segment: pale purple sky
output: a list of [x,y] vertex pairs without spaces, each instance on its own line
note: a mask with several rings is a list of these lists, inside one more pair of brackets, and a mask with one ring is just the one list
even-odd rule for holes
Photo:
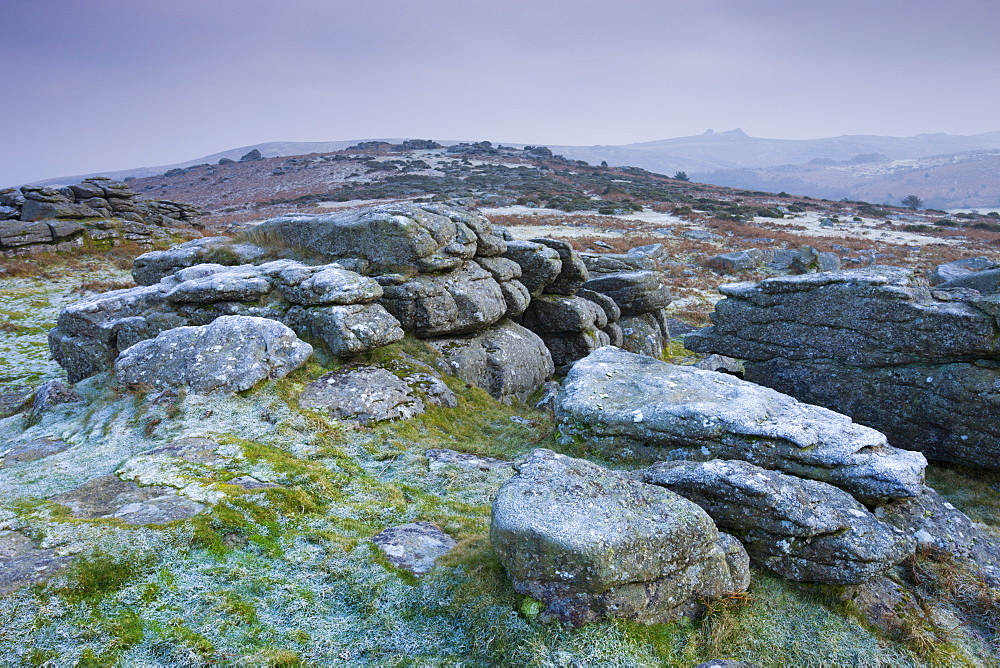
[[988,0],[266,0],[3,0],[0,26],[0,186],[65,175],[180,162],[230,148],[269,141],[327,141],[358,138],[401,137],[589,145],[639,142],[742,127],[749,135],[778,138],[814,138],[847,134],[908,135],[939,132],[970,134],[1000,130],[1000,1]]

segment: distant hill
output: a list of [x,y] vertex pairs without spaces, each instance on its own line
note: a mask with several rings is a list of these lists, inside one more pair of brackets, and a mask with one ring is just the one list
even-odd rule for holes
[[739,129],[723,132],[707,132],[700,135],[617,146],[550,146],[556,153],[594,163],[604,160],[613,165],[630,165],[664,173],[677,170],[701,174],[740,168],[756,168],[807,163],[814,160],[844,161],[867,154],[880,154],[891,160],[912,159],[948,154],[1000,148],[1000,131],[970,136],[940,134],[928,134],[911,137],[896,137],[865,135],[852,135],[810,140],[788,140],[751,137]]
[[837,200],[846,199],[898,205],[901,199],[908,195],[918,195],[928,207],[943,209],[975,208],[1000,209],[1000,150],[986,150],[913,159],[891,160],[878,154],[844,161],[816,161],[808,164],[726,170],[703,174],[691,173],[693,179],[732,187],[775,192],[783,191],[796,194]]
[[[554,153],[596,165],[605,160],[610,166],[633,166],[668,175],[682,170],[701,182],[758,190],[784,191],[799,195],[893,203],[905,195],[917,194],[931,206],[943,208],[1000,206],[1000,174],[996,168],[997,153],[1000,149],[1000,131],[973,135],[925,134],[912,137],[854,135],[808,140],[788,140],[751,137],[740,129],[624,145],[571,146],[549,145]],[[86,176],[101,175],[119,179],[157,176],[171,169],[216,163],[223,158],[235,160],[255,148],[266,158],[338,151],[368,139],[325,142],[271,142],[236,148],[176,164],[49,179],[36,184],[55,186],[77,183]],[[401,142],[402,138],[387,138],[373,141]],[[437,140],[445,146],[459,143],[453,140]],[[524,147],[522,143],[504,142],[507,146]]]
[[[256,148],[264,158],[294,155],[303,155],[313,153],[326,153],[342,150],[363,140],[344,140],[328,142],[269,142],[235,148],[175,164],[136,168],[109,172],[100,172],[71,176],[64,176],[33,182],[33,185],[56,187],[78,183],[89,176],[105,176],[120,180],[127,178],[140,178],[160,175],[171,169],[185,168],[201,164],[217,164],[220,159],[237,160]],[[400,138],[374,140],[377,141],[400,142]]]

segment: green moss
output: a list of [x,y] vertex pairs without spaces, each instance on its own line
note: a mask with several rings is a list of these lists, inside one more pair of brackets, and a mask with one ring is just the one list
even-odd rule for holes
[[75,559],[65,572],[65,583],[55,588],[52,592],[71,602],[99,599],[117,591],[128,582],[149,572],[153,566],[152,556],[129,553],[115,554],[98,549]]

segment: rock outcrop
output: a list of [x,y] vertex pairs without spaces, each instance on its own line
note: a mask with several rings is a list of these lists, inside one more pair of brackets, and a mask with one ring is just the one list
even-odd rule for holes
[[773,390],[721,373],[670,364],[608,346],[577,362],[564,381],[557,402],[557,415],[563,435],[586,439],[613,455],[641,456],[653,459],[738,459],[766,468],[837,485],[861,500],[871,502],[920,495],[926,461],[921,454],[888,446],[884,435],[825,408],[805,404]]
[[137,195],[125,183],[102,177],[91,177],[78,184],[58,189],[39,186],[25,186],[0,190],[0,253],[7,257],[44,252],[66,252],[82,247],[85,243],[114,245],[122,240],[145,244],[168,237],[179,229],[188,228],[202,212],[194,206],[167,200],[137,200]]
[[915,497],[895,501],[876,508],[874,513],[880,520],[901,530],[914,538],[919,548],[945,555],[980,577],[992,587],[1000,589],[1000,540],[987,533],[967,516],[945,500],[933,489],[925,487],[922,493]]
[[748,578],[746,553],[734,538],[718,532],[709,516],[693,503],[665,489],[633,480],[624,474],[538,448],[514,463],[517,474],[498,491],[493,504],[490,540],[513,581],[516,590],[545,604],[544,616],[577,625],[612,615],[649,623],[661,623],[699,612],[699,600],[746,589]]
[[177,327],[161,333],[154,338],[141,341],[121,352],[114,365],[115,376],[127,386],[163,388],[185,386],[194,394],[229,394],[248,389],[265,379],[281,378],[304,364],[312,353],[312,346],[298,339],[292,330],[278,322],[264,318],[241,316],[221,316],[208,325]]
[[310,266],[289,259],[257,265],[227,266],[202,264],[183,269],[154,285],[114,291],[87,298],[64,309],[48,338],[53,357],[67,370],[71,383],[108,369],[122,350],[176,327],[204,325],[224,315],[263,317],[280,321],[304,337],[323,343],[334,355],[353,354],[391,343],[404,336],[398,322],[374,301],[383,293],[377,282],[333,264]]
[[831,485],[763,469],[743,461],[713,460],[706,462],[677,461],[659,463],[633,474],[643,482],[663,486],[696,503],[708,513],[719,527],[736,535],[746,548],[751,558],[787,579],[840,585],[861,583],[877,578],[913,553],[916,544],[909,535],[878,519],[848,493]]
[[[627,345],[630,340],[626,338],[619,320],[623,314],[623,310],[613,297],[598,289],[590,289],[587,261],[568,242],[538,237],[529,241],[509,241],[505,256],[521,265],[521,278],[532,298],[518,321],[540,336],[550,350],[555,367],[567,367],[598,348],[607,345]],[[656,340],[662,349],[663,337],[658,334]],[[659,282],[650,273],[649,277],[659,288]]]
[[461,337],[441,337],[427,340],[429,344],[441,354],[443,371],[484,389],[494,397],[508,404],[514,400],[525,401],[555,372],[552,357],[541,338],[533,332],[513,322],[502,321],[495,326],[477,334]]
[[760,282],[725,285],[719,289],[725,296],[712,315],[713,326],[687,336],[685,345],[692,350],[744,359],[745,379],[774,388],[806,402],[825,406],[886,433],[895,446],[924,452],[928,457],[1000,470],[1000,425],[994,418],[1000,408],[1000,294],[982,294],[965,287],[945,289],[949,283],[930,290],[910,269],[875,266],[864,270],[770,278]]

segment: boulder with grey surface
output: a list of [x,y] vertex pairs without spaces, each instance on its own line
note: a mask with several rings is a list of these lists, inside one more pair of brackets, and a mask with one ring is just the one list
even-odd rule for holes
[[831,485],[767,470],[743,461],[717,459],[705,462],[679,461],[658,463],[633,475],[644,482],[662,486],[696,503],[708,513],[719,527],[736,535],[746,548],[752,559],[788,579],[842,585],[863,583],[879,577],[914,552],[915,542],[908,534],[878,519],[848,493]]
[[543,288],[543,293],[566,295],[574,295],[589,278],[586,266],[579,254],[568,241],[545,238],[533,238],[532,242],[540,244],[556,251],[560,259],[560,271],[553,281]]
[[114,373],[118,380],[130,387],[167,387],[186,386],[194,394],[230,394],[248,389],[266,379],[281,378],[303,365],[312,353],[312,346],[298,339],[291,329],[274,320],[242,316],[221,316],[208,325],[179,327],[161,333],[154,338],[142,341],[124,350],[115,362]]
[[738,283],[719,287],[725,298],[716,304],[712,326],[686,336],[685,345],[691,350],[743,359],[746,379],[851,416],[857,421],[885,432],[894,446],[923,451],[928,457],[999,470],[1000,466],[1000,425],[993,418],[1000,406],[1000,304],[1000,297],[941,285],[931,290],[913,270],[899,267],[873,267],[868,269],[770,278],[758,283]]
[[557,251],[543,244],[532,241],[517,241],[507,241],[507,247],[504,253],[504,257],[518,264],[522,270],[520,280],[532,297],[536,297],[559,276],[562,268],[562,261]]
[[441,369],[461,379],[484,389],[495,398],[506,403],[511,403],[514,399],[525,401],[546,381],[552,376],[554,369],[552,357],[543,340],[535,333],[515,323],[505,320],[484,331],[461,337],[442,337],[426,340],[429,344],[441,354]]
[[630,479],[627,475],[543,449],[536,449],[514,463],[517,474],[500,488],[493,503],[490,540],[518,592],[541,601],[545,607],[542,616],[577,625],[607,617],[621,617],[649,624],[666,622],[704,610],[701,601],[746,589],[749,577],[746,552],[733,537],[718,532],[710,517],[693,503],[665,489]]
[[980,577],[992,587],[1000,589],[1000,540],[984,530],[930,487],[925,487],[920,495],[895,501],[876,508],[874,513],[880,520],[901,530],[914,538],[919,548],[946,555]]
[[598,304],[582,297],[551,294],[543,294],[533,299],[521,318],[521,323],[542,338],[552,355],[555,366],[570,365],[598,348],[610,344],[610,336],[602,330],[609,325],[605,309]]
[[347,270],[336,264],[311,266],[290,260],[279,260],[257,265],[226,266],[206,263],[179,269],[155,284],[94,295],[64,308],[48,338],[53,357],[67,370],[72,383],[110,368],[120,351],[176,327],[208,324],[222,315],[258,316],[283,322],[302,336],[321,343],[334,355],[353,354],[392,343],[404,337],[398,322],[375,301],[382,296],[382,289],[375,280]]
[[557,402],[559,429],[567,437],[578,437],[596,445],[611,455],[670,460],[738,459],[766,468],[837,485],[860,500],[876,503],[920,494],[926,462],[922,454],[890,447],[882,433],[852,422],[848,417],[737,378],[731,375],[670,364],[607,346],[577,362],[564,381]]

